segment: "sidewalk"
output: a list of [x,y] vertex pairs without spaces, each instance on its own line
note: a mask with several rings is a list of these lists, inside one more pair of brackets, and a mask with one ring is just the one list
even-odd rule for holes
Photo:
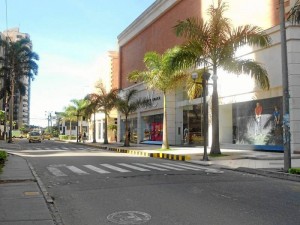
[[2,172],[0,172],[0,199],[1,197],[0,206],[0,225],[54,225],[53,219],[51,215],[42,192],[35,178],[32,173],[26,160],[20,157],[12,155],[9,155]]
[[[203,161],[203,146],[185,147],[187,146],[170,146],[170,150],[164,150],[166,151],[159,150],[161,146],[159,145],[133,144],[131,142],[130,147],[123,147],[123,143],[111,143],[107,145],[96,143],[86,142],[84,143],[78,143],[100,148],[101,149],[149,157],[160,158],[174,160],[180,160],[195,164],[198,164],[206,166],[211,166],[223,169],[228,169],[243,172],[262,175],[275,178],[291,180],[300,182],[300,175],[289,174],[283,173],[284,163],[284,153],[280,152],[276,152],[252,150],[221,149],[223,156],[219,157],[209,157],[209,161]],[[291,154],[291,166],[300,168],[300,154]],[[208,153],[211,151],[208,147]]]

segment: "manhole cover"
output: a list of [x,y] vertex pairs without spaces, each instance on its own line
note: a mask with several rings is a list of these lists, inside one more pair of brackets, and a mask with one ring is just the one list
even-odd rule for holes
[[150,220],[151,218],[152,217],[148,214],[143,212],[135,211],[122,211],[120,212],[116,212],[111,214],[107,216],[107,219],[112,222],[118,224],[141,224],[146,222]]

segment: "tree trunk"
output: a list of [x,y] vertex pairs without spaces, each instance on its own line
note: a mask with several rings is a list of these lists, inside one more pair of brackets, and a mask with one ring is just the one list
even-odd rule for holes
[[93,143],[96,143],[96,112],[94,112],[94,116],[93,127]]
[[107,113],[105,113],[105,117],[104,132],[104,144],[108,144],[107,129]]
[[220,148],[219,137],[219,105],[218,100],[217,81],[218,77],[217,76],[217,70],[215,64],[213,67],[213,78],[212,76],[213,81],[213,85],[212,104],[212,142],[210,154],[221,154]]
[[71,125],[71,120],[70,118],[70,122],[69,126],[70,124],[69,131],[69,140],[71,140],[71,127],[72,123]]
[[169,149],[168,137],[167,126],[167,117],[166,100],[166,92],[164,92],[163,97],[163,138],[162,149]]
[[125,120],[125,138],[124,145],[125,147],[129,147],[130,146],[129,142],[128,133],[129,135],[128,128],[128,120],[127,122],[128,119],[126,115]]
[[14,114],[14,92],[15,86],[14,88],[15,78],[14,73],[12,74],[11,83],[11,95],[9,109],[10,120],[9,123],[9,137],[8,142],[11,143],[12,143],[12,134]]

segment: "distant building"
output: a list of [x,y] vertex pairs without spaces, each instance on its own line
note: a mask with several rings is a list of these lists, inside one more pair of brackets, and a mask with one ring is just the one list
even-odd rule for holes
[[[19,91],[15,88],[14,99],[13,119],[15,126],[16,130],[24,125],[29,125],[30,123],[30,95],[31,81],[29,77],[23,77],[22,80],[26,88],[25,94],[24,96],[20,95]],[[30,39],[29,35],[25,33],[21,33],[18,28],[14,28],[3,31],[1,34],[1,38],[2,40],[8,38],[10,42],[15,42],[21,39],[25,38]],[[1,110],[5,110],[5,99],[0,99],[0,108]],[[4,55],[4,49],[0,49],[0,55]],[[2,88],[3,84],[3,83],[0,79],[0,85]],[[0,64],[0,66],[4,66],[2,65]]]

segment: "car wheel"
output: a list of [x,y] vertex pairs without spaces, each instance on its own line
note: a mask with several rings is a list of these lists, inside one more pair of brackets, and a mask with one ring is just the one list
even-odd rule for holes
[[30,143],[31,143],[30,139],[29,142]]

